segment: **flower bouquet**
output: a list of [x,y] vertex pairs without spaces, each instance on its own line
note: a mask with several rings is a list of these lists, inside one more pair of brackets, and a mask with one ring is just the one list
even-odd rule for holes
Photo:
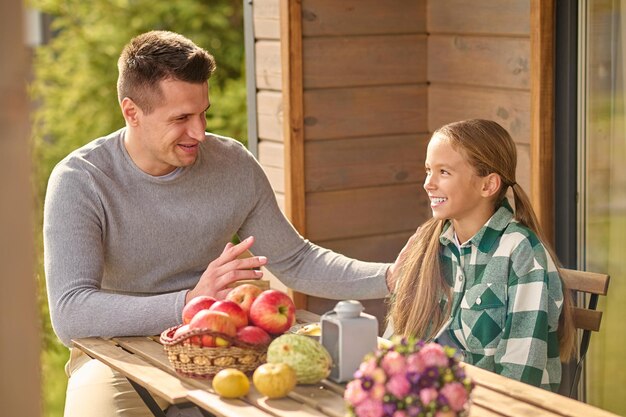
[[362,417],[449,417],[466,415],[469,407],[469,396],[474,386],[461,367],[455,349],[434,343],[425,343],[414,338],[397,338],[392,339],[392,344],[366,356],[354,375],[354,379],[347,384],[344,397],[348,404],[348,411],[351,416]]

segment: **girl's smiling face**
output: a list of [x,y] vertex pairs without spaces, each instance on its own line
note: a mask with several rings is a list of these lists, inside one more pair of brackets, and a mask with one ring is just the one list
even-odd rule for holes
[[440,134],[435,134],[428,144],[425,164],[426,174],[424,186],[429,198],[433,217],[442,220],[448,219],[452,220],[459,240],[461,244],[470,239],[486,222],[494,213],[493,195],[486,190],[491,176],[479,177],[464,155],[455,149],[447,138]]

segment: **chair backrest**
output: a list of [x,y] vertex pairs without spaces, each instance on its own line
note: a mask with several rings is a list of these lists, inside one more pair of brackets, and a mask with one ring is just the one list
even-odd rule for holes
[[581,342],[578,350],[579,358],[577,362],[574,376],[570,390],[569,397],[575,397],[582,369],[583,362],[588,349],[592,331],[599,331],[602,317],[602,312],[596,310],[598,301],[600,295],[606,296],[610,279],[610,275],[598,273],[567,269],[561,269],[560,274],[563,281],[570,290],[584,293],[589,295],[586,305],[579,305],[575,307],[573,312],[574,326],[582,332]]

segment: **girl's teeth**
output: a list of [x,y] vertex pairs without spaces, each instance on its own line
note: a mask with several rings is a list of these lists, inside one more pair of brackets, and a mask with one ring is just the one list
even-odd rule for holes
[[431,200],[435,203],[441,203],[447,200],[446,198],[434,198]]

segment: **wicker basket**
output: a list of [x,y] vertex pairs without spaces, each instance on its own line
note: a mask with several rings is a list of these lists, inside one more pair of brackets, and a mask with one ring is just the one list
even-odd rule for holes
[[[199,378],[212,378],[216,373],[225,368],[235,368],[249,375],[260,365],[266,361],[267,346],[250,345],[228,336],[205,329],[195,329],[173,339],[174,332],[181,326],[174,326],[161,333],[160,340],[174,369],[181,375]],[[202,347],[192,344],[189,339],[194,336],[201,336],[203,335],[218,336],[232,343],[230,347]]]

